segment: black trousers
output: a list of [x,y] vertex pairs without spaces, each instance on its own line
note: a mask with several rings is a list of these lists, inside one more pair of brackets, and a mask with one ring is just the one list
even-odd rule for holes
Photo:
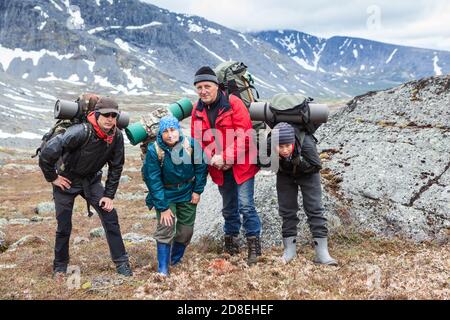
[[324,210],[321,200],[321,190],[320,173],[305,174],[298,178],[295,178],[285,174],[277,173],[277,191],[279,206],[279,214],[282,218],[282,236],[285,237],[297,236],[297,227],[300,220],[297,215],[299,209],[298,198],[298,192],[300,187],[303,200],[303,207],[306,214],[311,233],[314,238],[326,238],[328,234],[328,230],[326,224],[327,221],[323,214]]
[[70,189],[63,191],[58,187],[53,186],[53,193],[56,211],[57,227],[55,243],[55,250],[54,269],[60,267],[66,267],[69,262],[69,244],[72,227],[72,215],[75,198],[79,195],[83,196],[97,212],[99,216],[106,234],[106,238],[108,243],[112,260],[117,265],[128,261],[128,256],[126,252],[121,233],[116,210],[114,208],[111,212],[107,212],[99,206],[99,202],[104,193],[104,188],[98,178],[89,185],[89,196],[86,197],[82,186],[72,186]]

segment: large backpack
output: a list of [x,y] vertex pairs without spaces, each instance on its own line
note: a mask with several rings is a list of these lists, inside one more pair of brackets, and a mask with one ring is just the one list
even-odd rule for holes
[[[76,124],[87,123],[87,117],[90,112],[94,110],[95,106],[99,99],[99,96],[92,94],[81,94],[75,102],[79,105],[79,109],[81,112],[77,117],[70,119],[61,119],[57,120],[55,124],[50,128],[48,132],[44,134],[41,140],[41,145],[36,149],[35,154],[31,157],[33,158],[40,154],[40,153],[46,146],[49,141],[54,137],[61,134],[64,134],[68,128]],[[88,133],[85,144],[89,141],[91,130],[88,130],[88,126],[85,125],[85,129]]]
[[310,117],[310,108],[309,103],[313,101],[313,99],[309,97],[308,98],[300,94],[296,94],[280,93],[282,94],[277,94],[271,99],[270,104],[270,111],[272,111],[274,118],[273,123],[269,125],[272,127],[278,123],[277,117],[283,116],[284,119],[287,116],[292,116],[296,118],[301,117],[303,121],[302,120],[303,124],[289,122],[289,121],[282,120],[292,125],[293,127],[312,135],[319,128],[321,124],[316,124],[309,121]]
[[[247,108],[249,108],[251,103],[255,101],[260,97],[256,89],[253,85],[254,81],[251,74],[247,70],[247,66],[242,62],[231,61],[227,61],[218,65],[214,70],[217,76],[219,83],[219,88],[227,93],[227,96],[232,94],[238,97],[243,101]],[[253,89],[256,94],[256,98],[253,92]]]

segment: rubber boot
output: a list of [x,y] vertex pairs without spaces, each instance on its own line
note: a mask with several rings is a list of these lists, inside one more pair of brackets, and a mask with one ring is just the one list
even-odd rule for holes
[[314,258],[314,262],[319,264],[332,265],[338,265],[336,260],[334,259],[329,255],[327,242],[327,238],[314,238],[314,242],[315,248],[316,257]]
[[181,260],[185,252],[186,246],[184,244],[174,241],[172,246],[171,253],[171,265],[174,265],[178,264]]
[[296,256],[296,236],[290,236],[292,237],[287,237],[283,238],[284,252],[282,258],[283,262],[286,264],[293,260]]
[[248,254],[247,263],[249,266],[257,263],[257,249],[258,243],[257,245],[258,237],[254,236],[250,236],[252,237],[247,237]]
[[157,242],[157,249],[158,269],[158,273],[162,275],[167,276],[169,275],[169,270],[170,256],[171,246],[172,245],[163,243]]

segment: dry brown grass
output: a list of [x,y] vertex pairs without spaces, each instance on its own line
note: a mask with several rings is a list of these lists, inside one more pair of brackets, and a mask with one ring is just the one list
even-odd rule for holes
[[[307,245],[299,246],[297,259],[286,266],[279,261],[283,248],[277,247],[266,249],[256,266],[248,267],[245,262],[245,251],[234,257],[223,255],[215,244],[190,245],[182,264],[172,269],[170,278],[162,278],[155,273],[156,267],[155,245],[150,243],[136,244],[126,244],[135,276],[127,280],[116,275],[105,239],[92,239],[88,242],[75,246],[71,244],[71,264],[79,267],[81,271],[81,289],[68,289],[67,279],[54,280],[51,274],[55,221],[51,221],[26,225],[8,225],[4,230],[9,245],[28,234],[42,236],[48,243],[30,245],[0,254],[0,299],[284,299],[449,299],[450,255],[448,246],[440,246],[431,243],[415,244],[399,239],[383,239],[370,234],[360,234],[344,229],[334,234],[330,241],[330,252],[340,263],[339,267],[318,266],[312,263],[313,249]],[[30,217],[35,215],[34,209],[37,203],[52,200],[50,188],[37,168],[23,173],[0,170],[0,182],[2,189],[0,196],[0,217]],[[155,220],[143,218],[146,212],[145,203],[121,200],[114,202],[119,213],[122,233],[133,232],[133,224],[142,223],[144,227],[136,233],[150,235],[155,228]],[[72,239],[77,236],[88,237],[90,229],[100,226],[98,217],[88,218],[84,216],[85,209],[83,200],[78,199],[74,213]],[[142,192],[140,172],[125,172],[132,178],[132,182],[122,185],[119,190],[124,193]],[[127,160],[127,168],[140,166],[140,159]],[[27,164],[33,163],[25,159],[14,163]],[[6,265],[16,265],[6,270]]]

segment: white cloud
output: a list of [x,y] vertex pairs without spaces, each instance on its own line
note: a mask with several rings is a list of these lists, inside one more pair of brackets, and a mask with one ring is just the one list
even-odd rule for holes
[[[212,3],[210,0],[141,0],[177,12],[198,15],[233,29],[245,32],[250,31],[290,29],[306,32],[317,36],[328,37],[337,35],[352,36],[398,44],[446,50],[450,50],[450,2],[445,0],[417,0],[412,3],[408,0],[393,1],[389,0],[349,0],[344,3],[340,1],[324,0],[307,1],[291,0],[278,1],[270,0],[231,0]],[[372,24],[369,28],[367,23],[377,17],[381,19],[375,19],[378,24]],[[380,11],[378,16],[373,10],[368,12],[373,6]]]

